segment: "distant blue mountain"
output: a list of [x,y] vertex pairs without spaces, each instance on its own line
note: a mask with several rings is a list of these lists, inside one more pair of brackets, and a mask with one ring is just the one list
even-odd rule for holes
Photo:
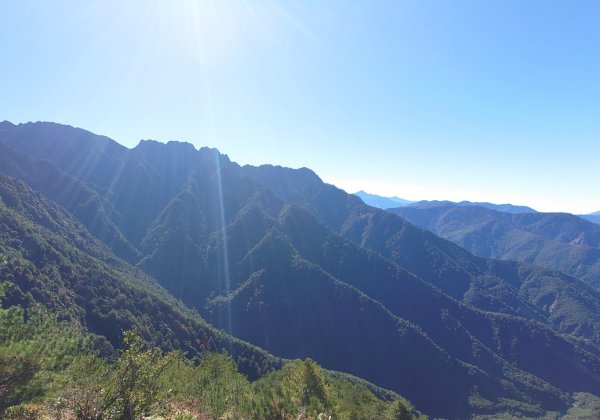
[[580,215],[580,217],[591,222],[598,224],[600,224],[600,211],[592,213],[585,215]]
[[[424,200],[415,202],[394,196],[395,197],[386,197],[368,193],[362,190],[353,194],[362,199],[365,204],[382,209],[386,209],[410,206],[411,207],[424,209],[442,206],[452,205],[464,207],[469,206],[478,206],[497,211],[514,214],[537,213],[535,209],[525,206],[521,206],[510,204],[497,204],[486,202],[474,202],[468,201],[454,202],[446,200]],[[600,212],[590,214],[589,216],[600,221]],[[581,216],[585,218],[586,216]]]
[[[461,246],[478,256],[497,259],[526,262],[550,269],[563,272],[588,282],[596,287],[600,286],[600,226],[581,217],[566,213],[511,213],[498,211],[481,206],[454,204],[433,204],[429,202],[424,206],[417,203],[412,205],[386,210],[400,216],[413,223]],[[590,215],[586,217],[600,217]]]
[[423,209],[437,207],[450,205],[454,205],[463,207],[470,206],[478,206],[487,208],[493,210],[513,214],[536,213],[538,211],[526,206],[520,206],[509,204],[497,204],[485,202],[475,202],[465,201],[457,202],[433,200],[428,201],[424,200],[407,204],[410,206],[416,208],[421,208]]
[[412,203],[411,201],[407,200],[397,197],[385,197],[367,193],[367,192],[361,190],[353,195],[355,195],[362,199],[364,203],[370,206],[379,208],[384,209],[402,207]]

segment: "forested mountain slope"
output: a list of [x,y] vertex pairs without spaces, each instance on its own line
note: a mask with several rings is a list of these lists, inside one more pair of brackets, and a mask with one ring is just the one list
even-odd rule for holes
[[[326,372],[311,360],[292,361],[252,382],[239,371],[234,361],[226,353],[206,352],[191,361],[178,351],[169,352],[147,345],[135,331],[125,331],[124,345],[119,354],[109,359],[98,353],[98,340],[75,321],[62,320],[42,305],[24,308],[6,302],[4,292],[10,283],[0,281],[0,418],[7,420],[71,418],[82,419],[196,418],[212,419],[231,418],[269,419],[274,418],[294,418],[301,414],[305,420],[315,420],[324,417],[392,420],[422,418],[406,401],[388,391],[386,400],[379,398],[359,380],[334,372]],[[1,254],[0,265],[8,262]]]
[[59,319],[74,319],[99,338],[98,348],[108,355],[121,345],[123,331],[135,329],[149,342],[166,350],[178,349],[192,356],[201,352],[227,350],[237,361],[243,371],[254,378],[280,365],[282,361],[262,350],[229,336],[207,324],[195,313],[177,301],[151,278],[113,255],[105,246],[89,235],[86,229],[60,208],[33,191],[22,182],[0,175],[0,252],[5,260],[0,269],[5,295],[4,304],[28,308],[40,303],[59,315]]
[[595,286],[600,285],[600,225],[584,220],[580,217],[565,213],[547,213],[511,214],[487,209],[479,206],[463,207],[451,205],[444,205],[427,208],[401,208],[389,209],[390,212],[404,217],[408,220],[469,250],[476,255],[505,260],[524,261],[553,270],[561,271],[583,280]]
[[358,198],[320,180],[318,176],[308,169],[296,170],[268,165],[258,167],[245,166],[242,170],[275,193],[283,199],[296,203],[309,211],[334,231],[359,245],[379,254],[441,289],[445,293],[456,299],[485,310],[521,316],[533,320],[544,320],[557,329],[590,340],[597,344],[600,338],[598,325],[600,302],[598,291],[582,282],[563,274],[542,269],[529,264],[494,260],[475,256],[459,246],[388,212],[365,205]]

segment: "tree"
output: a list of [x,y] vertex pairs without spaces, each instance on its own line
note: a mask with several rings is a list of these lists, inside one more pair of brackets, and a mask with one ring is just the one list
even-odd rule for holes
[[198,381],[197,386],[197,395],[203,409],[207,409],[213,418],[218,419],[228,412],[242,412],[246,410],[251,397],[251,390],[249,382],[243,375],[239,373],[233,360],[229,357],[225,355],[217,353],[211,353],[204,356],[199,365],[196,369]]
[[159,384],[159,380],[164,370],[174,360],[172,355],[163,356],[159,349],[155,348],[144,350],[144,345],[140,336],[131,330],[124,333],[124,350],[119,360],[109,388],[107,403],[114,415],[129,420],[133,420],[144,414],[147,414],[160,399],[161,395],[161,388]]
[[[40,363],[28,342],[31,335],[31,331],[25,321],[23,309],[16,307],[4,308],[0,307],[0,417],[8,407],[16,405],[40,392],[39,386],[35,386],[33,379],[40,369]],[[0,282],[0,304],[4,296],[5,284]],[[0,266],[4,255],[0,254]]]
[[399,399],[393,402],[391,417],[394,420],[410,420],[414,418],[409,407],[401,400]]
[[20,403],[31,391],[29,386],[39,369],[39,364],[35,358],[30,355],[21,355],[0,350],[0,416],[10,406]]
[[313,360],[307,359],[303,361],[290,362],[281,369],[281,373],[275,374],[271,380],[265,382],[265,389],[260,391],[263,400],[257,410],[265,410],[265,416],[272,418],[285,418],[289,416],[299,416],[305,418],[309,416],[316,417],[320,414],[326,417],[335,414],[337,409],[337,402],[331,387],[320,367]]
[[70,408],[77,419],[94,420],[100,420],[106,417],[107,406],[104,397],[104,390],[109,383],[112,373],[108,364],[94,353],[84,355],[77,359],[69,368],[67,372],[68,376],[68,383],[63,394],[68,408]]

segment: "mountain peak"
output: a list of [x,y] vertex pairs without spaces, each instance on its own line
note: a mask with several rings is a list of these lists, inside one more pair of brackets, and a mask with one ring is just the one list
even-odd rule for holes
[[189,152],[196,152],[194,145],[188,142],[176,141],[172,140],[167,142],[162,142],[155,140],[149,139],[141,140],[135,148],[140,148],[144,149],[157,148],[155,149],[185,150]]

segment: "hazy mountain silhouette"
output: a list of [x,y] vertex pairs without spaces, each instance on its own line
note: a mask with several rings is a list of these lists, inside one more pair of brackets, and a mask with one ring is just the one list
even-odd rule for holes
[[[431,201],[421,201],[410,203],[409,206],[416,208],[429,208],[443,206],[454,205],[464,207],[475,206],[484,207],[493,210],[509,213],[519,214],[524,213],[536,213],[536,210],[526,206],[519,206],[511,204],[497,204],[486,202],[478,202],[464,201],[458,202],[433,200]],[[401,207],[400,205],[395,207]]]
[[397,197],[385,197],[367,193],[367,192],[361,190],[353,194],[360,198],[366,204],[375,207],[383,209],[404,206],[413,202]]
[[595,212],[590,214],[584,215],[578,215],[581,217],[591,222],[598,224],[600,224],[600,212]]

